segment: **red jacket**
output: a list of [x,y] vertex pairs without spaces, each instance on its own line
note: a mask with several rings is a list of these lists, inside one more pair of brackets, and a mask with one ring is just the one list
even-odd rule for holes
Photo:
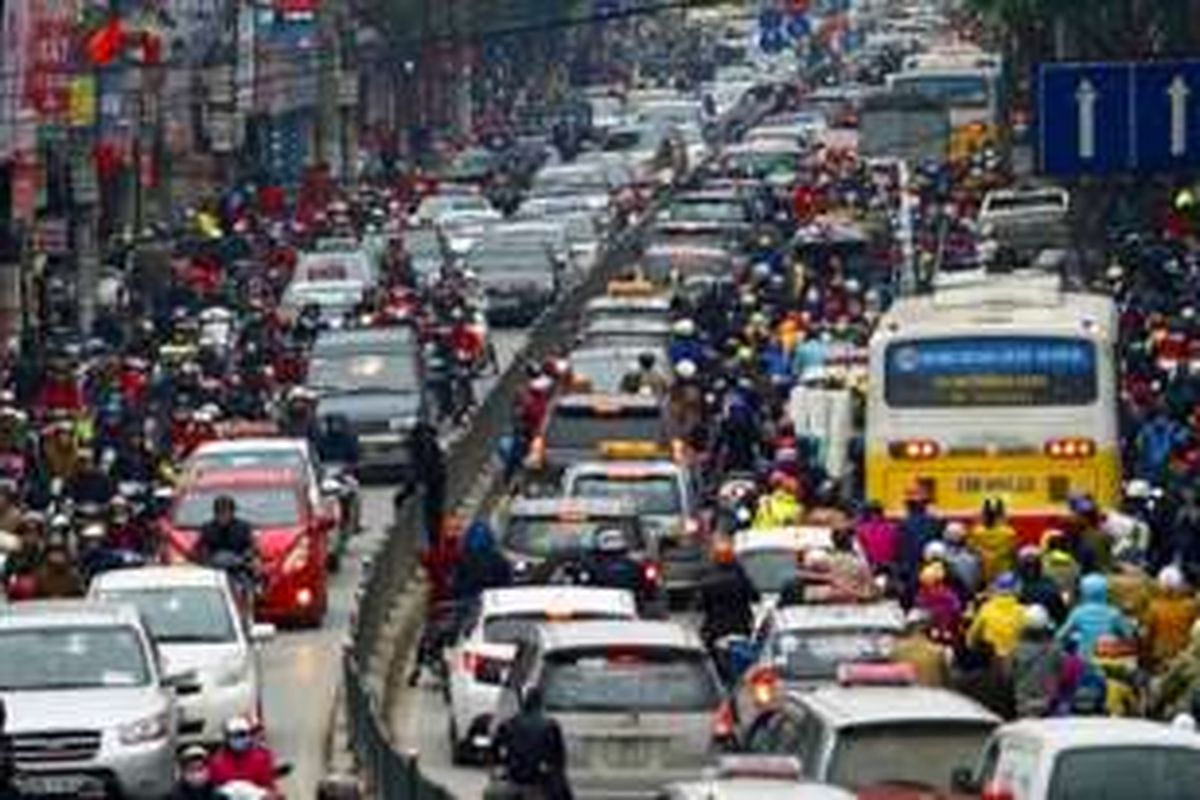
[[218,786],[235,781],[246,781],[272,792],[276,792],[276,769],[272,752],[265,747],[255,746],[242,753],[237,753],[224,746],[214,752],[209,761],[209,768],[212,781]]
[[38,394],[37,405],[42,409],[48,411],[65,411],[73,413],[82,411],[84,404],[83,396],[77,382],[72,379],[50,379],[43,384]]

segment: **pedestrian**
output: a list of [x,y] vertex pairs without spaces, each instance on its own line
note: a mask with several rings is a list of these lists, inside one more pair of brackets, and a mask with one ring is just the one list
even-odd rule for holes
[[438,437],[438,429],[423,418],[414,425],[409,438],[409,451],[414,476],[421,489],[423,531],[427,547],[436,547],[442,532],[447,479],[447,469],[444,452]]
[[1013,654],[1012,667],[1015,709],[1018,717],[1044,717],[1050,715],[1059,696],[1064,663],[1064,653],[1054,637],[1051,616],[1044,607],[1034,604],[1026,607],[1020,640]]
[[558,722],[544,713],[542,690],[531,685],[522,692],[520,712],[501,725],[496,735],[495,752],[496,763],[502,765],[506,781],[524,797],[528,791],[539,792],[543,800],[571,800],[572,795],[567,775],[566,750]]

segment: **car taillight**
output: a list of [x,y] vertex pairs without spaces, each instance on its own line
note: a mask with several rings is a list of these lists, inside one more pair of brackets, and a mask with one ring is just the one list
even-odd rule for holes
[[480,683],[499,684],[503,682],[505,670],[508,662],[504,660],[490,657],[471,651],[463,651],[461,659],[463,670],[474,677]]
[[735,731],[735,723],[732,705],[729,700],[723,700],[714,714],[712,732],[714,739],[721,740],[727,740],[733,738]]
[[1047,441],[1044,448],[1045,453],[1052,458],[1071,459],[1076,458],[1090,458],[1096,454],[1096,446],[1093,440],[1085,438],[1077,438],[1069,437],[1054,439]]
[[684,532],[687,537],[697,537],[702,531],[702,527],[700,521],[694,518],[687,518],[684,523]]
[[284,573],[287,574],[298,572],[307,567],[310,557],[311,545],[308,536],[300,536],[283,561],[281,568]]
[[659,565],[653,562],[649,562],[643,565],[643,575],[644,579],[648,584],[657,585],[661,578],[661,571]]
[[765,708],[774,704],[777,696],[779,685],[779,676],[774,668],[763,666],[755,669],[748,675],[746,680],[752,699],[758,707]]
[[919,440],[903,440],[890,443],[889,451],[893,458],[911,460],[923,460],[935,458],[940,454],[940,446],[932,440],[917,439]]

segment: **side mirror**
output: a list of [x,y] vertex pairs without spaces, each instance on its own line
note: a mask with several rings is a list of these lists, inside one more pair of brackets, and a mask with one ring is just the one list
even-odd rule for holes
[[952,771],[951,778],[951,786],[954,791],[969,794],[975,794],[979,792],[980,787],[976,780],[972,769],[968,767],[957,767]]
[[333,478],[324,478],[320,484],[320,492],[325,495],[335,495],[340,493],[342,489],[342,484],[337,480]]
[[249,634],[250,641],[256,644],[267,643],[275,638],[277,631],[276,627],[272,624],[268,623],[255,623],[250,627]]
[[162,682],[163,686],[172,690],[178,693],[182,693],[188,689],[194,688],[199,689],[199,678],[198,673],[194,670],[186,671],[164,675]]

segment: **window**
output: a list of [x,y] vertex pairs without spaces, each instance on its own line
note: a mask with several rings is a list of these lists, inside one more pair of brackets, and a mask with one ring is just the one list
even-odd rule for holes
[[720,691],[705,654],[701,652],[664,647],[626,646],[615,644],[604,648],[589,648],[551,653],[547,657],[542,682],[546,710],[553,712],[709,712],[720,702]]
[[1157,747],[1139,746],[1079,748],[1065,752],[1058,757],[1051,778],[1047,800],[1170,800],[1189,800],[1196,796],[1196,787],[1200,785],[1200,752],[1194,749],[1177,747]]
[[653,475],[637,478],[598,474],[580,476],[571,487],[568,496],[600,498],[627,499],[635,505],[639,513],[650,515],[676,515],[681,513],[681,495],[679,481],[674,477],[667,475]]
[[141,614],[145,624],[156,641],[164,643],[221,643],[235,641],[236,628],[224,593],[218,589],[195,587],[180,587],[142,590],[119,590],[103,593],[102,598],[133,604]]
[[616,528],[622,530],[631,550],[638,551],[646,546],[634,517],[605,517],[593,516],[582,519],[549,517],[514,517],[507,524],[502,540],[505,548],[530,556],[543,557],[565,553],[571,553],[590,548],[595,533],[602,528]]
[[237,507],[236,516],[256,529],[275,527],[294,527],[299,524],[301,516],[299,494],[291,486],[276,488],[218,488],[189,491],[182,497],[173,514],[173,524],[180,529],[199,529],[213,518],[213,504],[217,497],[227,495],[234,497]]
[[549,423],[546,435],[547,445],[552,448],[592,449],[605,441],[632,441],[661,443],[667,440],[662,408],[641,406],[615,409],[612,413],[594,411],[590,408],[570,407],[558,407],[554,412]]
[[135,630],[127,627],[98,626],[94,627],[55,627],[37,630],[12,630],[0,633],[0,691],[20,691],[125,688],[144,686],[150,681],[151,674],[142,642]]
[[839,734],[826,780],[839,785],[853,787],[899,782],[949,791],[953,770],[974,765],[992,730],[991,724],[950,721],[915,721],[864,725],[842,729]]

